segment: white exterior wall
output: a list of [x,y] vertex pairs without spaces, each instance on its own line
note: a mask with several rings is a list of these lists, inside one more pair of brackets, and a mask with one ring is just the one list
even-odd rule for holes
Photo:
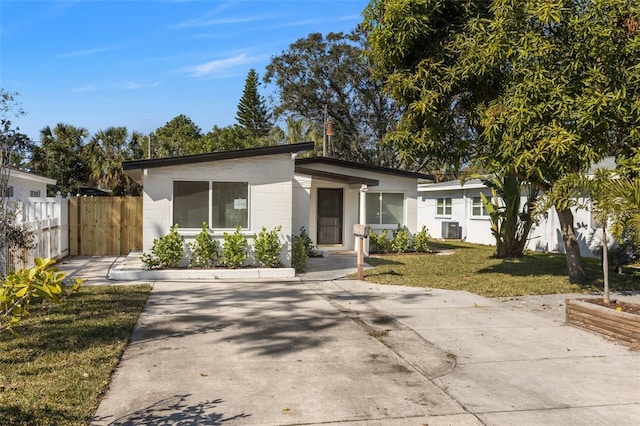
[[[143,213],[144,217],[143,236],[143,251],[150,251],[154,239],[166,234],[173,223],[173,180],[194,180],[240,182],[249,182],[249,196],[248,229],[244,231],[251,246],[253,238],[264,226],[268,231],[280,225],[281,240],[284,244],[281,261],[287,268],[290,264],[290,252],[289,237],[292,233],[292,180],[294,164],[291,153],[243,158],[196,164],[147,169],[144,178]],[[192,241],[201,229],[179,229],[180,234],[184,236],[187,242]],[[222,243],[223,231],[231,232],[235,230],[222,230],[214,229],[212,235]]]
[[[295,224],[300,223],[306,228],[311,239],[317,246],[317,189],[322,188],[343,188],[343,246],[320,246],[319,248],[327,250],[354,250],[356,246],[356,239],[353,235],[353,225],[359,224],[359,201],[361,185],[352,185],[296,174],[296,180],[300,182],[312,181],[308,191],[310,195],[308,209],[297,209],[294,220]],[[404,211],[404,224],[412,234],[418,229],[417,210],[417,178],[399,176],[331,165],[322,164],[320,165],[304,165],[306,167],[333,173],[379,180],[379,185],[367,188],[371,192],[394,192],[403,193],[405,198]],[[379,225],[372,225],[372,229],[379,231],[387,227]],[[300,229],[296,226],[295,231]]]
[[56,181],[52,179],[47,178],[30,173],[23,172],[15,169],[10,169],[9,173],[8,184],[9,187],[13,187],[13,197],[23,199],[30,196],[31,191],[40,191],[40,197],[47,197],[47,184],[51,185],[55,185]]
[[[473,187],[467,188],[419,191],[421,195],[418,199],[418,221],[419,227],[425,225],[433,238],[442,238],[442,222],[458,222],[462,229],[462,239],[468,242],[480,244],[495,245],[495,239],[491,233],[491,226],[489,218],[472,217],[472,199],[482,192],[488,197],[491,192],[487,187]],[[559,219],[555,209],[551,209],[531,228],[527,249],[536,251],[564,253],[564,247],[560,230]],[[581,255],[585,257],[594,257],[593,253],[589,251],[587,240],[589,231],[594,225],[589,210],[573,208],[574,220],[574,226],[579,242]],[[452,216],[437,216],[437,198],[452,197]],[[521,206],[527,201],[524,194],[521,198]],[[582,204],[586,201],[582,199],[578,201]],[[421,188],[429,187],[426,185]]]

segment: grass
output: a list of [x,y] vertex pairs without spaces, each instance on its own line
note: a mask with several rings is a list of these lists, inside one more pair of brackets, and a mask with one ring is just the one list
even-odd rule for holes
[[[454,253],[450,255],[397,255],[375,256],[367,258],[366,262],[375,267],[364,272],[367,281],[385,284],[469,291],[487,297],[497,297],[544,294],[571,293],[588,293],[603,290],[603,282],[600,263],[597,259],[583,258],[582,262],[589,281],[584,285],[570,284],[567,276],[565,255],[534,253],[528,253],[524,258],[507,260],[493,258],[494,247],[457,242],[434,243],[433,250],[444,250],[453,249]],[[610,289],[623,291],[640,290],[640,272],[630,273],[621,276],[610,271]]]
[[0,423],[10,425],[87,425],[91,421],[101,397],[108,385],[110,376],[120,357],[150,292],[150,285],[112,286],[84,287],[61,304],[40,309],[32,308],[31,315],[15,329],[20,335],[16,337],[7,332],[0,335]]

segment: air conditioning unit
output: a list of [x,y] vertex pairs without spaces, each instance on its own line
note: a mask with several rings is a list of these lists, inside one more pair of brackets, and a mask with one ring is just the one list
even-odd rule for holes
[[447,239],[461,239],[462,233],[462,228],[459,226],[459,222],[442,222],[442,238]]

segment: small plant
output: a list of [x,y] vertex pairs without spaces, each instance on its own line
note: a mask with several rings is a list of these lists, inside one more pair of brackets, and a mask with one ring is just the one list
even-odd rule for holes
[[32,299],[41,300],[58,304],[67,294],[69,289],[74,292],[79,290],[83,283],[83,279],[77,278],[71,282],[65,281],[66,273],[58,271],[54,266],[55,260],[47,258],[36,258],[34,267],[30,269],[21,269],[16,272],[6,276],[0,288],[0,332],[8,330],[15,334],[13,327],[29,314]]
[[226,267],[235,269],[243,266],[247,259],[247,255],[246,251],[247,245],[247,237],[241,234],[241,228],[239,225],[233,234],[230,234],[224,231],[224,240],[221,252],[220,260],[220,264]]
[[414,235],[413,242],[413,249],[417,252],[430,253],[431,251],[428,245],[428,240],[430,236],[429,232],[424,225],[419,232]]
[[392,240],[388,236],[388,230],[383,230],[382,232],[378,233],[371,231],[369,236],[370,240],[370,253],[377,253],[388,254],[392,249]]
[[304,245],[307,257],[311,257],[315,255],[315,247],[312,240],[311,239],[307,233],[305,228],[304,226],[300,228],[300,232],[299,236],[293,238],[297,238],[301,240],[303,245]]
[[279,258],[283,245],[280,241],[279,234],[278,234],[282,227],[279,226],[270,231],[267,231],[266,227],[263,226],[261,231],[255,236],[254,245],[255,257],[262,267],[270,267],[274,268],[282,266],[281,265]]
[[407,227],[405,226],[398,225],[398,227],[393,233],[391,244],[391,248],[393,252],[400,253],[404,253],[410,250],[410,233]]
[[170,233],[159,238],[155,239],[150,254],[146,253],[142,253],[141,260],[144,265],[151,269],[162,268],[176,268],[180,266],[184,253],[185,246],[184,237],[177,233],[178,223],[170,228]]
[[306,267],[309,256],[308,246],[307,245],[304,238],[306,235],[307,239],[306,232],[303,237],[304,227],[301,227],[301,234],[293,237],[292,247],[291,250],[292,266],[296,272],[304,272]]
[[206,222],[203,222],[201,232],[196,237],[194,242],[190,243],[190,245],[192,252],[192,257],[190,261],[190,265],[196,267],[213,267],[219,256],[219,245],[218,241],[212,238],[208,231]]

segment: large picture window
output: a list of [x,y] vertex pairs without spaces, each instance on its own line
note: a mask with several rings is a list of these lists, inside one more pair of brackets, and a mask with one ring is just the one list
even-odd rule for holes
[[173,223],[178,224],[180,228],[200,228],[205,221],[212,228],[235,228],[240,225],[243,229],[248,227],[248,182],[220,182],[198,181],[173,181]]
[[404,214],[404,194],[400,193],[391,193],[369,192],[366,195],[366,220],[368,224],[392,224],[399,225],[403,224]]
[[452,198],[450,197],[440,197],[442,198],[437,198],[437,203],[436,205],[437,209],[436,214],[439,216],[451,216],[452,214]]

